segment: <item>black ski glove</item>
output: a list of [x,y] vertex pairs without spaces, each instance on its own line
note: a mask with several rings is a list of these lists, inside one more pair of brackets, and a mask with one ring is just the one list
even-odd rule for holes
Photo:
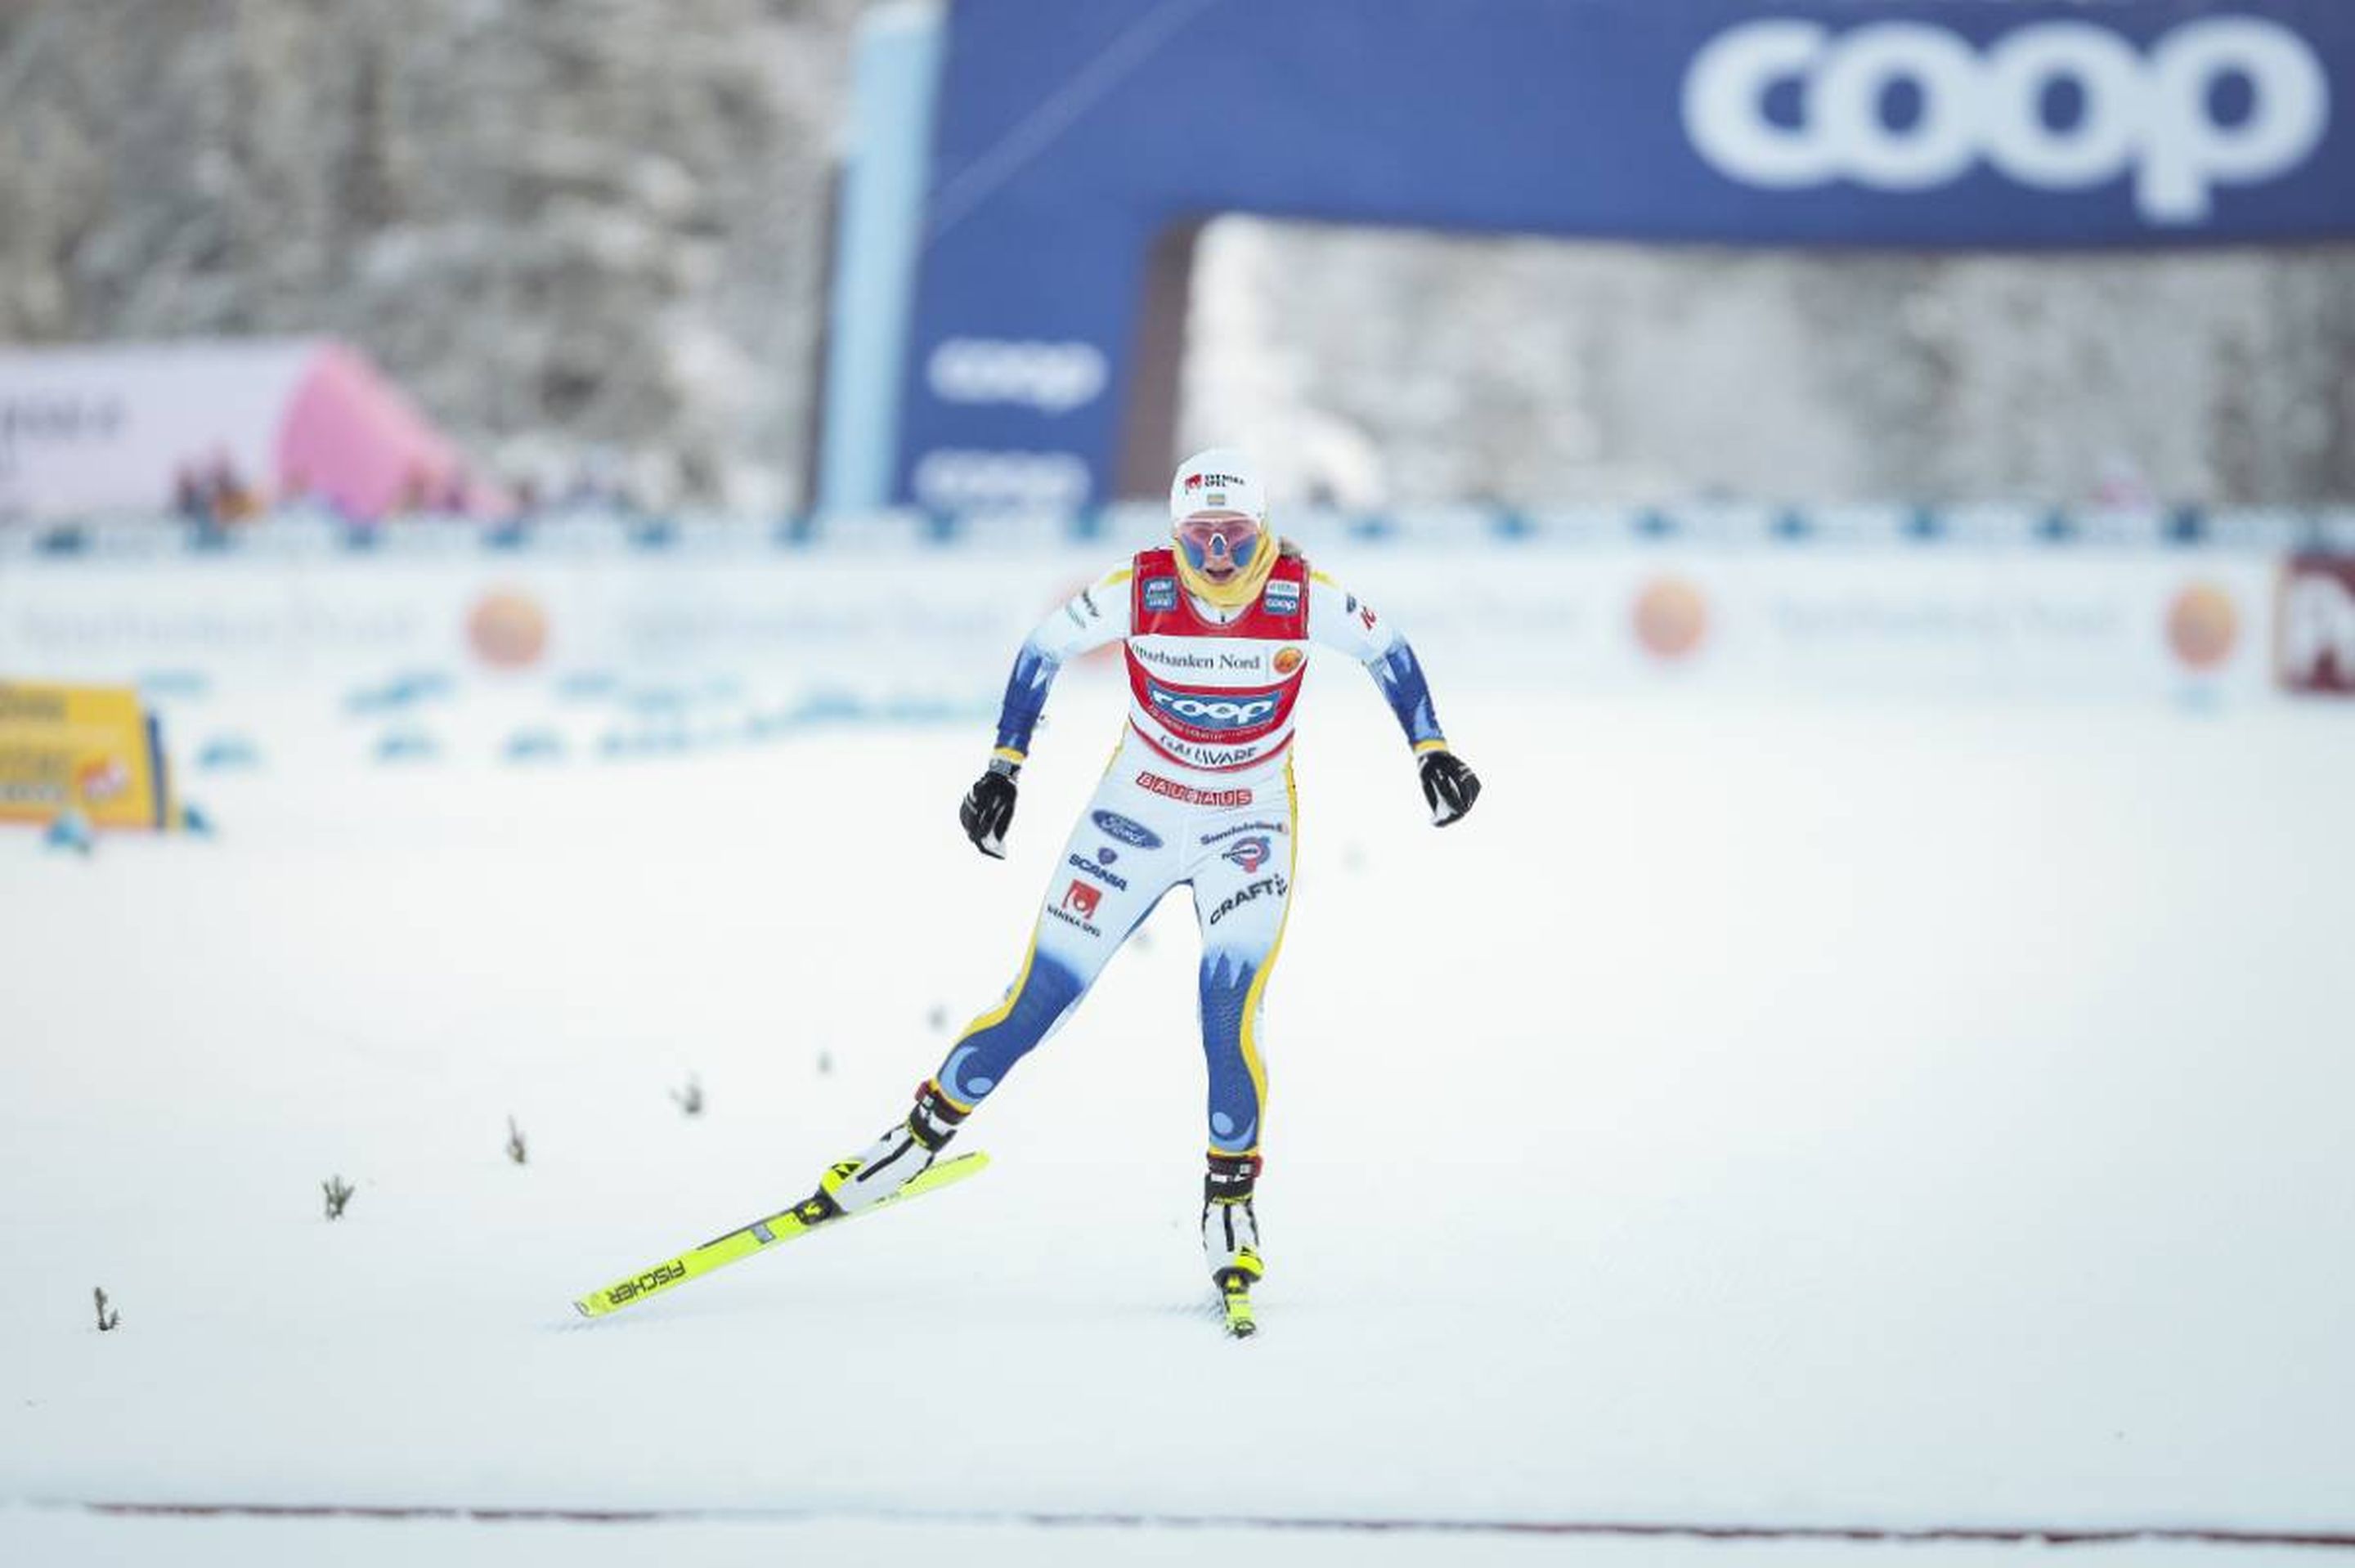
[[964,832],[980,852],[994,858],[1005,858],[1004,839],[1013,819],[1017,797],[1016,777],[1018,766],[998,759],[973,784],[961,803],[959,817]]
[[1433,826],[1444,827],[1470,811],[1481,792],[1479,778],[1451,751],[1434,750],[1423,753],[1419,765],[1423,790],[1431,808]]

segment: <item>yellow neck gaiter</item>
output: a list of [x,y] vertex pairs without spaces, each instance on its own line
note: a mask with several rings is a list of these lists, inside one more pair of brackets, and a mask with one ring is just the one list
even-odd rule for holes
[[1248,604],[1263,591],[1282,552],[1276,535],[1263,529],[1251,563],[1222,583],[1214,583],[1196,571],[1188,560],[1183,547],[1172,546],[1177,569],[1186,589],[1207,603],[1229,610]]

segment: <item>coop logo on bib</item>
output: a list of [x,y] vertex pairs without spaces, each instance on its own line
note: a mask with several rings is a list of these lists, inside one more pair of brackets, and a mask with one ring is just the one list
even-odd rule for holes
[[[1876,189],[1913,193],[1951,185],[1983,162],[2016,184],[2047,191],[2083,190],[2130,176],[2136,209],[2150,225],[2198,225],[2211,217],[2215,188],[2275,180],[2310,158],[2330,124],[2329,81],[2311,45],[2284,26],[2257,16],[2217,16],[2190,20],[2159,36],[2146,51],[2094,19],[2054,19],[2013,27],[1982,48],[1944,26],[1918,21],[1879,21],[1838,33],[1817,21],[1769,17],[1741,24],[1713,37],[1692,60],[1682,87],[1682,119],[1693,146],[1720,174],[1766,189],[1801,189],[1845,179]],[[1914,107],[1891,112],[1900,89]]]
[[1273,694],[1249,692],[1229,694],[1175,691],[1148,680],[1146,692],[1155,709],[1191,729],[1209,731],[1231,731],[1263,725],[1275,715],[1279,704]]

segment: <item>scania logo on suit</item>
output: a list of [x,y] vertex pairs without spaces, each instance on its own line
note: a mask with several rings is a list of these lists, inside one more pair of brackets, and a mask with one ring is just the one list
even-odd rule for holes
[[1098,880],[1117,890],[1125,891],[1129,885],[1126,879],[1093,862],[1076,854],[1067,856],[1068,864],[1085,875]]
[[1277,697],[1268,693],[1240,693],[1231,695],[1175,692],[1156,683],[1147,682],[1148,694],[1156,710],[1174,717],[1191,728],[1218,731],[1246,728],[1264,724],[1274,716],[1278,708]]

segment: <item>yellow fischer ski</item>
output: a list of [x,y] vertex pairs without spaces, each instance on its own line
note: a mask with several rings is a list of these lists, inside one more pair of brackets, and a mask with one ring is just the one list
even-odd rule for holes
[[828,1213],[813,1199],[737,1229],[574,1301],[574,1308],[584,1317],[598,1318],[799,1235],[872,1212],[977,1174],[988,1165],[987,1154],[975,1150],[935,1164],[890,1197],[851,1213]]

